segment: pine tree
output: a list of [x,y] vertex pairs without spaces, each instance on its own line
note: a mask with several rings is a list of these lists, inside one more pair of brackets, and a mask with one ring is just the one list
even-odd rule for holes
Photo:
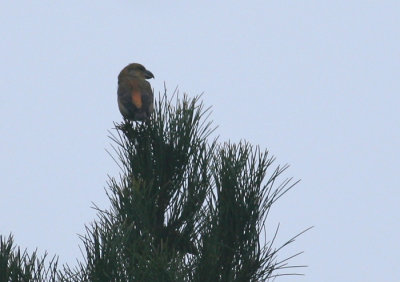
[[287,169],[286,165],[273,167],[274,159],[269,153],[244,141],[238,144],[222,143],[210,137],[215,129],[209,119],[210,109],[204,108],[199,96],[192,99],[185,95],[181,98],[176,94],[169,101],[165,92],[157,101],[154,114],[148,121],[140,123],[125,121],[115,125],[114,131],[110,133],[114,152],[110,154],[119,165],[121,172],[118,178],[109,177],[107,195],[112,206],[108,209],[98,209],[98,218],[86,228],[86,233],[82,237],[85,258],[74,267],[64,266],[60,270],[54,257],[47,265],[44,258],[39,259],[35,251],[30,257],[13,246],[12,237],[1,239],[0,262],[0,281],[265,281],[280,275],[291,274],[281,272],[288,268],[288,259],[278,259],[279,250],[292,242],[300,233],[281,246],[274,246],[277,229],[269,243],[262,243],[260,237],[268,230],[264,223],[273,204],[296,184],[291,178],[283,180],[276,188],[275,181]]

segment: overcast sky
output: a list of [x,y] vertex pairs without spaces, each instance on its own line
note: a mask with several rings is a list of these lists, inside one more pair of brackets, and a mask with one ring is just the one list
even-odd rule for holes
[[276,205],[271,216],[270,229],[281,223],[279,238],[281,243],[310,225],[316,226],[283,251],[282,256],[305,250],[293,263],[308,265],[304,277],[287,277],[276,281],[397,281],[399,276],[400,200],[399,184],[400,132],[400,31],[400,1],[341,0],[331,1],[142,1],[71,1],[0,1],[0,8],[0,234],[6,235],[12,232],[18,245],[60,256],[60,261],[74,264],[75,258],[80,258],[78,234],[84,234],[84,225],[94,219],[96,213],[90,208],[93,202],[102,207],[109,206],[104,191],[108,174],[117,176],[118,168],[104,150],[110,148],[107,130],[113,128],[113,122],[122,120],[116,104],[117,75],[124,66],[132,62],[140,62],[155,74],[155,79],[151,81],[156,93],[163,90],[164,81],[170,91],[176,87],[192,96],[204,92],[203,100],[206,105],[213,106],[213,118],[221,141],[245,139],[270,150],[280,164],[290,163],[290,167],[285,176],[303,180]]

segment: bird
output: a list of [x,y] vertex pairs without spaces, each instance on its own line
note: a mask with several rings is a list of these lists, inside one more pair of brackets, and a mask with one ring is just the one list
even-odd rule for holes
[[117,93],[119,110],[124,119],[131,121],[143,121],[148,120],[154,109],[154,95],[150,83],[146,80],[149,79],[154,78],[154,75],[142,65],[138,63],[131,63],[121,70],[118,76],[118,88]]

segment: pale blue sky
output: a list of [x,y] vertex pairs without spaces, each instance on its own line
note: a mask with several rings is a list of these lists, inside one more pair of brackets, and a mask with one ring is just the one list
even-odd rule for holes
[[0,234],[5,235],[12,231],[19,246],[60,255],[60,261],[73,264],[76,257],[80,257],[78,233],[84,233],[84,225],[94,218],[91,201],[106,208],[107,202],[104,190],[108,174],[117,175],[118,169],[104,149],[110,148],[107,130],[121,119],[116,102],[116,78],[121,68],[131,62],[142,62],[156,77],[151,82],[156,92],[162,91],[164,80],[171,91],[178,85],[180,90],[193,96],[202,92],[205,104],[214,106],[212,118],[219,127],[220,140],[237,141],[244,138],[269,150],[277,157],[277,163],[290,163],[291,167],[285,175],[303,179],[301,183],[274,207],[269,227],[275,227],[277,222],[281,223],[280,241],[284,240],[312,224],[316,227],[298,239],[283,255],[306,251],[293,262],[310,266],[303,271],[307,276],[282,278],[276,281],[397,281],[399,276],[400,224],[399,160],[400,156],[400,72],[400,1],[195,1],[75,1],[1,1],[0,6],[0,171],[1,181],[0,214]]

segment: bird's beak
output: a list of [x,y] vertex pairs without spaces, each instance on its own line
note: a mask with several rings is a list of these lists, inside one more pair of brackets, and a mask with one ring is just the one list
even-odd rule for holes
[[150,71],[146,70],[145,69],[144,76],[146,79],[154,78],[154,76]]

